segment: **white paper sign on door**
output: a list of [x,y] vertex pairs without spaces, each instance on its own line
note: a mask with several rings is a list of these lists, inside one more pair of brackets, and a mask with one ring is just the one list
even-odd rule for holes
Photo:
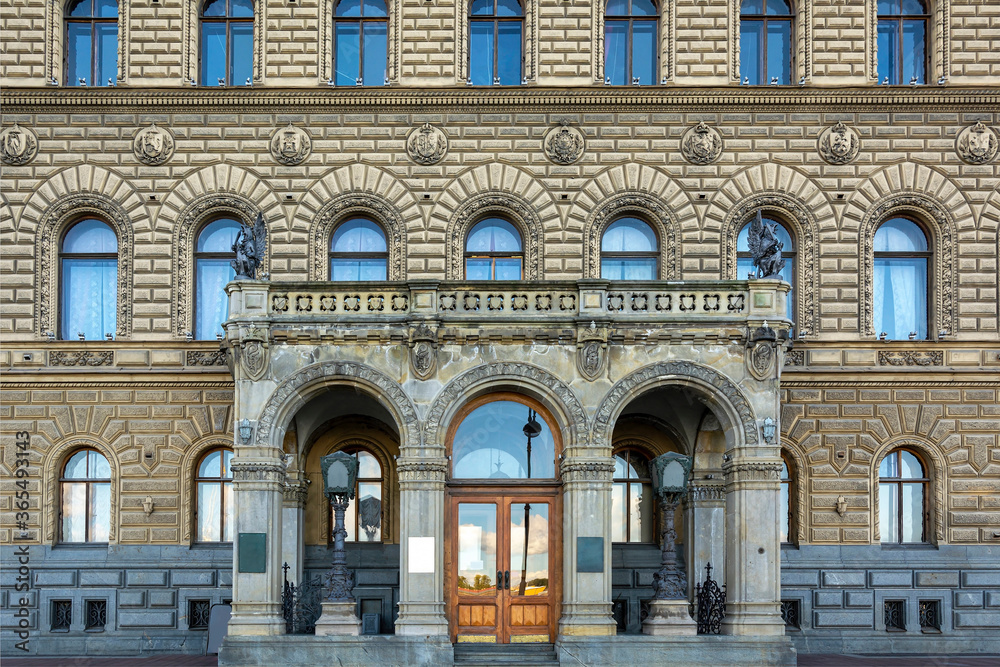
[[408,537],[408,573],[434,573],[435,569],[435,560],[434,537]]

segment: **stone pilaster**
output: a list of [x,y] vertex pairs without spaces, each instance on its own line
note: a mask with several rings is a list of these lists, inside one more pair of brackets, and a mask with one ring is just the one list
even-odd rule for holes
[[688,597],[693,600],[695,585],[704,581],[705,566],[711,563],[716,579],[725,573],[725,506],[726,490],[722,481],[699,479],[689,483],[689,490],[685,500],[685,561],[687,569]]
[[[445,482],[448,463],[444,457],[423,458],[404,456],[396,462],[400,488],[400,588],[399,615],[396,621],[396,634],[447,637],[449,632],[444,597]],[[420,563],[426,560],[427,554],[416,552],[426,548],[433,549],[433,568],[419,567]]]
[[308,492],[308,485],[304,480],[292,479],[285,483],[283,491],[282,516],[282,564],[289,564],[288,579],[296,583],[302,582],[303,578],[304,544],[304,509]]
[[[611,608],[612,581],[611,568],[611,513],[610,509],[614,464],[609,457],[567,457],[561,465],[563,483],[563,601],[558,633],[560,637],[579,636],[601,636],[614,635],[617,631]],[[602,538],[604,551],[602,572],[577,572],[578,537]]]

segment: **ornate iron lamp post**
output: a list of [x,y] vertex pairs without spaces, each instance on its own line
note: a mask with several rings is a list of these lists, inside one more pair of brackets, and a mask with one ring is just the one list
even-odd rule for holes
[[674,453],[668,453],[657,457],[650,462],[650,471],[654,492],[661,509],[661,532],[662,542],[661,567],[653,576],[654,597],[650,605],[650,612],[643,624],[643,633],[655,635],[697,635],[697,628],[688,611],[686,575],[678,568],[676,558],[674,518],[677,507],[686,494],[692,466],[692,458]]
[[349,502],[355,495],[355,485],[359,464],[356,458],[343,452],[337,452],[320,459],[324,485],[324,491],[333,508],[335,521],[333,533],[334,538],[332,567],[325,577],[325,583],[330,592],[322,606],[322,613],[316,624],[316,635],[344,634],[349,635],[360,635],[361,624],[355,612],[355,600],[352,594],[354,579],[353,573],[346,566],[345,539],[347,534],[344,518]]

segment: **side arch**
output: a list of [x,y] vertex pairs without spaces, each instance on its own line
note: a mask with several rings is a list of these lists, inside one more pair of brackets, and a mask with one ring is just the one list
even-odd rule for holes
[[781,443],[781,455],[792,462],[790,473],[792,477],[794,496],[791,500],[794,504],[793,509],[794,524],[792,528],[795,532],[795,544],[803,544],[806,540],[806,522],[809,516],[806,489],[807,476],[809,469],[805,457],[797,446],[784,439]]
[[[997,255],[1000,258],[1000,187],[997,187],[989,196],[981,212],[977,225],[980,231],[992,232],[995,238]],[[1000,269],[999,267],[995,275],[996,281],[997,293],[1000,294]],[[1000,309],[1000,303],[997,308]],[[994,312],[1000,313],[1000,310]]]
[[679,278],[679,253],[677,239],[680,234],[680,228],[666,203],[656,196],[638,191],[628,191],[612,197],[599,205],[591,214],[585,226],[586,232],[584,236],[585,278],[599,278],[601,274],[601,248],[604,231],[616,219],[630,214],[652,224],[660,241],[659,264],[659,280],[673,280]]
[[196,476],[196,466],[204,454],[213,449],[226,448],[235,451],[233,438],[214,435],[199,439],[195,444],[188,448],[183,457],[180,468],[182,477],[180,487],[181,496],[179,506],[180,515],[182,543],[190,545],[193,541],[194,508],[197,489],[194,480]]
[[940,453],[928,442],[912,436],[892,439],[884,443],[873,452],[872,463],[869,474],[872,503],[871,534],[873,543],[881,543],[880,528],[879,468],[884,457],[893,450],[900,448],[910,448],[918,451],[923,459],[923,462],[932,469],[928,471],[929,483],[929,498],[925,501],[930,503],[930,513],[933,524],[928,533],[934,537],[933,543],[942,543],[945,539],[945,512],[944,495],[947,467]]
[[46,500],[42,514],[43,522],[41,528],[45,536],[45,543],[51,545],[57,542],[57,530],[59,500],[60,472],[70,454],[80,449],[91,448],[100,452],[108,461],[111,471],[109,544],[117,543],[118,528],[120,521],[120,501],[121,467],[113,448],[95,438],[74,436],[50,448],[44,456],[42,463],[42,480],[48,484],[43,494]]

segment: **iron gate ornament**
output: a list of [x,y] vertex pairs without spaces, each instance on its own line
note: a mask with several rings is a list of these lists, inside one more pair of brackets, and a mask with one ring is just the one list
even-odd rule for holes
[[720,588],[717,582],[711,578],[712,564],[706,563],[706,578],[703,584],[696,585],[697,624],[697,634],[720,634],[722,622],[725,617],[726,591],[725,583]]
[[282,607],[282,613],[286,626],[286,634],[314,634],[316,622],[320,618],[323,587],[321,579],[316,578],[302,582],[297,586],[293,583],[288,581],[287,574],[290,567],[286,561],[282,567],[284,578],[281,603]]

